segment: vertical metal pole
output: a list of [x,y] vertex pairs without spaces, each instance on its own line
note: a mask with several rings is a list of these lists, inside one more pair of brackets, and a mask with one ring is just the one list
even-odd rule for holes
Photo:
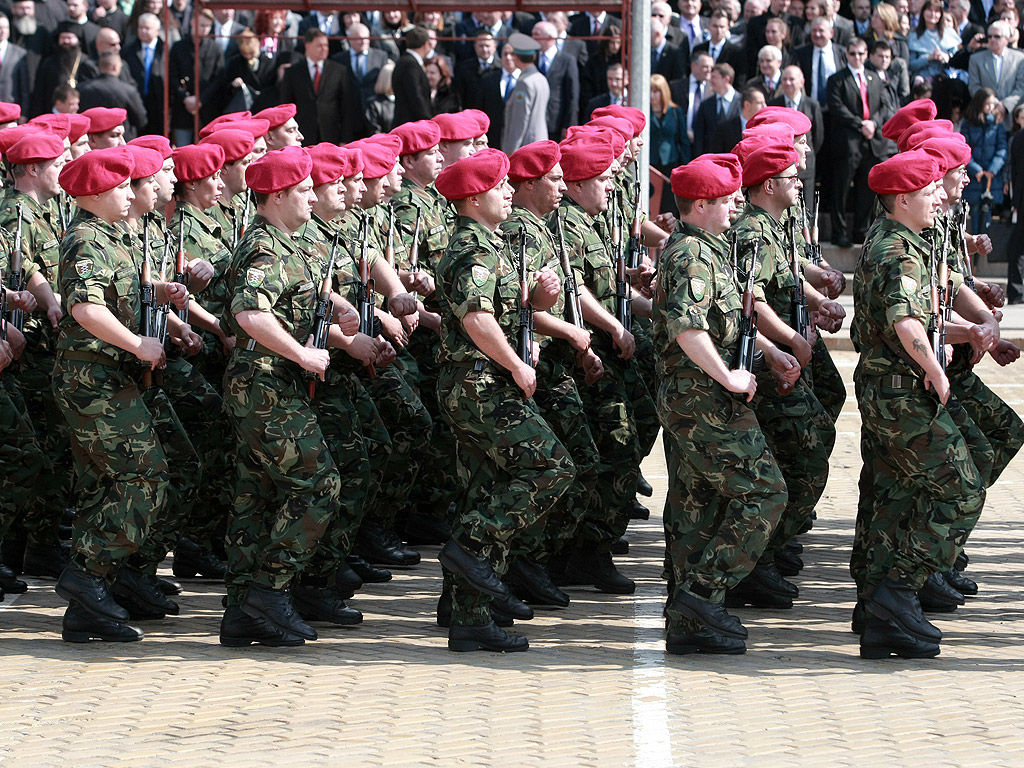
[[[629,70],[630,74],[629,95],[629,105],[644,111],[644,115],[650,115],[650,79],[651,39],[650,34],[651,0],[632,0],[630,29],[631,37]],[[644,144],[640,151],[640,157],[637,162],[637,175],[643,191],[641,198],[641,208],[645,210],[649,207],[649,143],[650,129],[648,116],[648,124],[643,133]]]
[[162,95],[163,113],[163,133],[165,137],[170,137],[170,120],[169,91],[171,86],[169,73],[170,57],[170,3],[165,1],[163,19],[164,32],[163,77],[164,86]]
[[[198,15],[204,8],[202,0],[196,0],[190,21],[193,25],[192,37],[194,49],[193,52],[194,57],[193,76],[193,89],[195,93],[197,104],[199,103],[200,93],[199,83],[200,81],[200,50],[201,40],[198,30]],[[201,109],[198,105],[193,117],[193,142],[197,142],[199,138],[200,122],[200,113]]]

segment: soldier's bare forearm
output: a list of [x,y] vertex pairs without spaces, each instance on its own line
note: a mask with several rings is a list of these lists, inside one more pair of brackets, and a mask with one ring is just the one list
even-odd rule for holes
[[235,315],[235,319],[245,332],[258,343],[278,355],[301,365],[304,358],[304,347],[290,335],[285,330],[270,311],[246,310]]

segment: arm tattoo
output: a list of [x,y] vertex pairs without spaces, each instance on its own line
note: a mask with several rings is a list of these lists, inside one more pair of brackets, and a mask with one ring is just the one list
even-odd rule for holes
[[912,345],[914,350],[923,354],[927,354],[930,350],[926,345],[922,343],[920,339],[914,338]]

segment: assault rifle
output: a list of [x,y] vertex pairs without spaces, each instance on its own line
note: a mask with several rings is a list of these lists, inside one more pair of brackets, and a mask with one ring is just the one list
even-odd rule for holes
[[792,300],[791,320],[793,329],[802,337],[806,339],[808,326],[811,324],[807,307],[800,262],[796,247],[796,221],[791,218],[789,237],[789,262],[794,281]]
[[815,190],[814,197],[813,210],[809,218],[804,197],[800,196],[800,206],[801,210],[803,235],[805,242],[805,255],[814,266],[821,265],[822,259],[818,228],[819,202],[819,192]]
[[[419,245],[421,229],[421,210],[417,208],[412,242],[409,255],[409,272],[414,274],[419,271],[418,258]],[[412,296],[416,297],[416,292],[413,292]]]
[[616,268],[616,318],[628,332],[632,330],[632,315],[630,285],[626,268],[626,258],[622,236],[622,215],[616,193],[612,192],[611,221],[611,239]]
[[[381,334],[382,330],[381,322],[375,315],[374,301],[375,281],[369,277],[368,256],[368,216],[364,215],[359,230],[360,247],[358,264],[359,280],[357,302],[360,319],[359,331],[371,337],[375,337]],[[375,368],[371,361],[367,366],[367,371],[370,378],[375,378]]]
[[[140,329],[142,337],[157,337],[157,324],[155,298],[150,257],[149,228],[149,217],[144,214],[142,231],[143,247],[143,260],[140,279],[141,293],[141,318]],[[143,371],[142,384],[144,388],[149,388],[152,384],[152,370],[146,366]]]
[[564,292],[565,309],[569,322],[579,328],[583,328],[583,318],[579,291],[565,244],[561,218],[556,208],[555,215],[555,225],[560,264],[565,275]]
[[387,205],[388,216],[387,223],[387,231],[385,251],[385,261],[390,267],[395,267],[395,216],[393,204],[389,202]]
[[[340,232],[336,232],[333,238],[329,261],[325,267],[317,302],[314,309],[314,313],[312,334],[314,347],[318,349],[326,349],[330,327],[333,317],[334,307],[331,299],[332,279],[332,270],[336,259],[338,246],[340,238]],[[314,399],[316,388],[316,378],[314,374],[308,381],[307,390],[310,400]]]
[[[22,239],[23,209],[22,204],[17,204],[17,228],[15,234],[13,247],[10,256],[10,264],[7,276],[7,288],[13,292],[21,292],[24,288],[24,281]],[[23,309],[10,309],[9,314],[9,320],[12,326],[19,330],[23,330],[25,314]]]
[[[938,235],[932,238],[930,257],[930,296],[931,310],[929,317],[928,333],[930,338],[933,353],[941,369],[945,371],[945,329],[944,322],[945,314],[942,304],[942,299],[945,292],[945,286],[946,268],[945,259],[941,261],[943,269],[941,276],[936,242]],[[944,283],[940,289],[940,282]]]
[[[174,281],[186,286],[188,285],[187,278],[185,271],[186,256],[184,246],[184,224],[185,218],[183,214],[179,221],[177,241],[177,250]],[[187,303],[184,309],[176,310],[176,314],[182,322],[187,324],[189,321],[189,309]]]
[[647,249],[642,243],[641,230],[641,196],[642,192],[639,180],[634,183],[634,217],[631,228],[630,238],[628,244],[628,267],[635,270],[640,267]]
[[[518,252],[518,275],[520,287],[519,308],[519,326],[517,339],[518,355],[523,362],[532,367],[535,363],[533,356],[534,324],[533,309],[530,302],[527,265],[526,260],[526,232],[525,227],[521,227],[519,231],[520,238]],[[510,232],[506,242],[511,257],[512,237]]]
[[975,281],[973,271],[973,267],[967,246],[967,228],[970,217],[970,204],[962,201],[958,227],[959,247],[964,268],[964,276],[965,284],[974,291],[975,288]]
[[[753,307],[755,303],[753,289],[759,266],[761,241],[756,239],[742,299],[742,312],[740,322],[740,340],[732,369],[753,372],[757,331],[758,314]],[[734,238],[732,242],[733,258],[735,264],[737,243]]]
[[245,201],[241,218],[236,229],[237,234],[235,240],[235,246],[241,240],[245,233],[247,226],[252,200],[252,192],[251,188],[247,188],[245,195]]

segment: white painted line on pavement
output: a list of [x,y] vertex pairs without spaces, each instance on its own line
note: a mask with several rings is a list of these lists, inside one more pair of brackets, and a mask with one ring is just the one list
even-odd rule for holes
[[[633,671],[635,682],[632,688],[631,702],[636,765],[646,768],[673,768],[670,732],[667,721],[667,691],[662,634],[663,621],[660,594],[652,596],[636,594],[634,601],[634,666]],[[654,589],[660,590],[660,580]]]

